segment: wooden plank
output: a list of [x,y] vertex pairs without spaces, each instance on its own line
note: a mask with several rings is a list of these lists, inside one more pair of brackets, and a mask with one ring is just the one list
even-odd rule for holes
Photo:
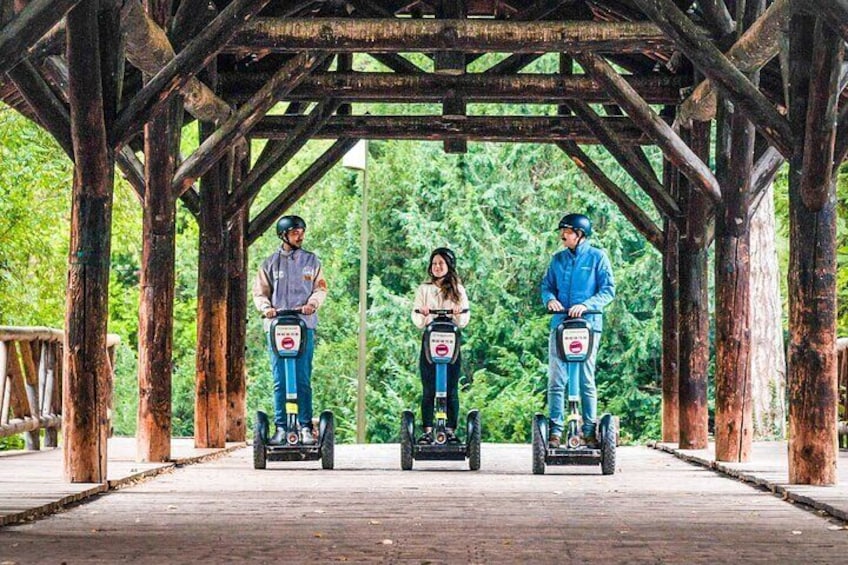
[[[330,119],[313,137],[317,139],[335,139],[348,136],[369,139],[406,139],[440,141],[446,138],[459,136],[476,141],[515,142],[538,142],[574,141],[581,144],[598,144],[598,139],[579,118],[571,116],[542,116],[522,117],[500,116],[469,116],[464,119],[452,119],[437,115],[407,116],[373,116],[369,115],[337,116]],[[250,138],[285,139],[287,135],[304,118],[274,115],[263,118],[250,132]],[[628,118],[608,117],[603,121],[624,142],[643,145],[653,145],[653,141]]]
[[67,12],[81,0],[30,0],[15,18],[0,30],[0,76],[27,57],[27,50],[32,46],[56,24],[61,21]]
[[206,138],[190,157],[181,164],[175,173],[174,186],[177,194],[181,194],[226,153],[238,139],[247,134],[262,118],[278,99],[282,98],[327,58],[328,54],[320,52],[304,52],[293,57],[282,66],[260,90],[213,133]]
[[10,396],[8,407],[10,411],[11,417],[18,418],[32,417],[33,415],[28,404],[25,386],[25,379],[24,374],[21,368],[21,357],[18,349],[18,345],[14,342],[7,342],[7,351],[6,374],[8,380],[7,384]]
[[[679,442],[679,434],[680,336],[679,338],[680,315],[679,245],[680,231],[676,221],[666,217],[663,221],[663,238],[662,255],[663,259],[662,298],[662,345],[662,438],[664,442]],[[679,173],[668,160],[663,160],[663,185],[672,196],[678,196]]]
[[[32,416],[37,422],[41,414],[38,390],[38,361],[36,356],[40,354],[40,342],[32,341],[19,343],[20,356],[23,369],[24,385],[26,396],[26,400],[28,407],[28,415]],[[26,450],[36,450],[40,449],[40,432],[37,430],[28,431],[25,435]]]
[[386,53],[447,50],[460,51],[483,51],[517,53],[594,51],[599,52],[634,53],[663,50],[671,47],[668,38],[653,24],[646,22],[611,23],[601,22],[550,21],[518,22],[483,19],[448,20],[424,19],[360,19],[338,18],[302,19],[254,18],[236,33],[224,52],[266,52],[273,53],[310,50],[326,50],[336,52]]

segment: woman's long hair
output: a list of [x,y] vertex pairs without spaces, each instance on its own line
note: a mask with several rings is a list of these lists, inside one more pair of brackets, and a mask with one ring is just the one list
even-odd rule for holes
[[[455,258],[453,252],[448,249],[440,248],[433,251],[431,255],[428,268],[428,272],[432,283],[439,287],[446,297],[457,305],[459,305],[461,299],[459,289],[461,281],[456,271]],[[440,278],[435,277],[432,270],[433,260],[438,254],[445,262],[447,266],[447,271],[446,275]]]

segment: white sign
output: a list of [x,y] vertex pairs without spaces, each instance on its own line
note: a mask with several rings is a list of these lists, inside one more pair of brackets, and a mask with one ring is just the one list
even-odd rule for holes
[[431,332],[429,335],[429,346],[431,359],[452,359],[456,345],[456,334],[447,332]]

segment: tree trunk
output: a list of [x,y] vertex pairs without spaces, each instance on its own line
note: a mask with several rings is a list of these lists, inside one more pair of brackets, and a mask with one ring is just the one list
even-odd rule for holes
[[750,313],[752,400],[754,439],[784,439],[786,431],[786,366],[779,278],[780,274],[775,243],[775,217],[772,184],[766,190],[760,205],[752,217],[750,242],[751,256],[750,270],[751,278],[751,304],[756,305]]

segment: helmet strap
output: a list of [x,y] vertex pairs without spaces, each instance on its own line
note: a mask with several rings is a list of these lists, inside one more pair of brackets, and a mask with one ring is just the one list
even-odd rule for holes
[[288,236],[288,231],[285,231],[281,239],[285,245],[286,246],[293,251],[299,249],[300,249],[300,247],[293,244],[289,241]]

